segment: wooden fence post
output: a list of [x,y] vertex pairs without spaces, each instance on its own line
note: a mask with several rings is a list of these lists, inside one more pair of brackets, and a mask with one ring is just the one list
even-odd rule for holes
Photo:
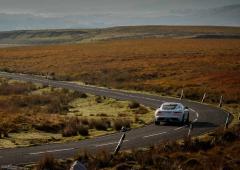
[[181,93],[180,99],[182,99],[184,95],[184,92],[182,88]]
[[222,95],[220,98],[219,107],[222,107],[223,97]]
[[206,97],[206,92],[205,92],[202,99],[201,103],[203,103]]

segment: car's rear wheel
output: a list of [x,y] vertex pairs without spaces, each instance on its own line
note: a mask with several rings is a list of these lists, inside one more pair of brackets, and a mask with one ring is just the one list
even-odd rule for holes
[[184,117],[183,115],[182,121],[181,119],[180,124],[181,126],[184,125],[185,122]]
[[185,114],[184,114],[180,123],[182,126],[186,123],[186,118],[185,120],[186,116]]
[[185,123],[188,124],[189,124],[189,112],[187,115],[187,118]]
[[160,121],[155,120],[155,125],[160,125]]
[[187,117],[185,120],[186,115],[184,113],[183,119],[182,117],[181,125],[184,125],[189,123],[189,114],[188,112]]

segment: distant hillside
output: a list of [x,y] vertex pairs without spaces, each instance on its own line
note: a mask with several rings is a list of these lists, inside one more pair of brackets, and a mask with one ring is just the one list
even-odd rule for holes
[[134,39],[154,37],[161,38],[210,38],[217,39],[221,38],[236,39],[240,39],[240,27],[221,27],[199,26],[124,26],[120,27],[116,27],[101,29],[83,29],[45,30],[26,30],[14,31],[0,32],[0,46],[25,45],[32,45],[55,44],[77,43],[88,42],[116,39]]

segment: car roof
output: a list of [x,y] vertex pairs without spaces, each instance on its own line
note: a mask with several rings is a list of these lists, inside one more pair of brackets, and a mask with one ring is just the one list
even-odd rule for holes
[[181,103],[171,102],[166,102],[161,105],[183,105]]
[[164,103],[160,106],[169,105],[178,105],[182,107],[184,107],[184,105],[180,103],[174,102],[166,102]]

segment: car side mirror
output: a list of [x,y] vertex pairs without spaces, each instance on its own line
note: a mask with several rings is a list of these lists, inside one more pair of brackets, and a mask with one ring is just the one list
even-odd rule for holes
[[186,105],[184,109],[189,109]]

